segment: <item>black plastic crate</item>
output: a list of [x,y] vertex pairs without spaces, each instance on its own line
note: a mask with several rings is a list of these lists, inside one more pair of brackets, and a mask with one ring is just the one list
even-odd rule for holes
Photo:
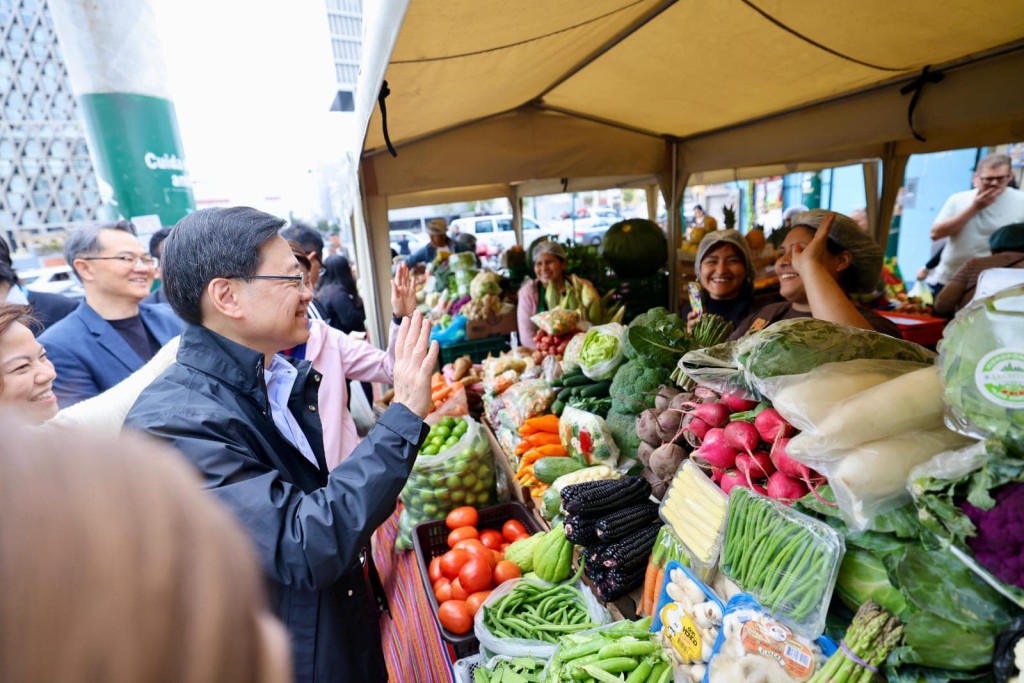
[[[458,635],[446,630],[439,622],[437,616],[438,605],[429,576],[429,565],[432,559],[440,556],[449,550],[447,539],[450,532],[445,523],[445,519],[418,524],[413,530],[413,543],[422,582],[432,609],[432,613],[445,640],[452,645],[458,658],[468,656],[475,653],[478,647],[478,641],[472,631],[462,635]],[[515,519],[522,523],[531,534],[542,530],[540,525],[526,507],[516,501],[479,509],[477,528],[481,531],[488,529],[495,529],[500,531],[503,524],[510,519]]]
[[496,355],[511,349],[508,336],[497,336],[459,342],[449,345],[440,347],[439,362],[441,366],[454,361],[464,355],[468,355],[473,363],[479,363],[492,354]]

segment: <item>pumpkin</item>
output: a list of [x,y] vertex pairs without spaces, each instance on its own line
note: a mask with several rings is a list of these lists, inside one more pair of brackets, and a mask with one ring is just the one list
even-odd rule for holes
[[601,249],[604,258],[620,278],[641,278],[655,274],[663,267],[668,258],[668,248],[666,234],[655,222],[643,219],[629,219],[610,226],[603,239]]

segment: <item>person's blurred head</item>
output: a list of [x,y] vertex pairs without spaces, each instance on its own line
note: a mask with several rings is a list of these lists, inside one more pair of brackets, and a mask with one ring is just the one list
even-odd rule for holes
[[716,230],[704,235],[698,247],[696,258],[700,268],[698,273],[700,284],[714,300],[732,300],[745,293],[752,294],[754,270],[752,255],[745,239],[737,230]]
[[974,187],[980,189],[1000,188],[1005,189],[1009,184],[1012,178],[1011,159],[1006,154],[990,154],[980,160],[972,179]]
[[448,238],[447,233],[448,229],[447,222],[441,218],[434,218],[429,221],[427,225],[427,233],[431,244],[437,248],[445,247],[448,243]]
[[300,266],[306,279],[307,285],[310,281],[311,263],[301,245],[293,240],[287,240],[288,245],[293,255]]
[[339,255],[328,257],[324,264],[324,271],[321,278],[319,292],[324,298],[328,298],[339,290],[344,291],[353,297],[358,306],[362,306],[350,262],[346,257]]
[[45,350],[36,339],[31,329],[33,322],[25,307],[0,302],[0,407],[16,413],[33,425],[41,424],[56,415],[58,408],[57,400],[52,391],[52,383],[57,375],[52,364],[47,358]]
[[701,204],[695,205],[693,210],[694,214],[694,221],[700,222],[705,216],[705,212]]
[[135,226],[129,221],[120,221],[112,224],[96,225],[79,228],[70,233],[65,240],[64,252],[66,260],[82,283],[87,303],[94,307],[110,302],[129,303],[136,305],[149,294],[155,275],[156,262],[137,240]]
[[310,263],[310,282],[312,286],[316,286],[324,260],[323,253],[324,243],[320,234],[312,228],[302,223],[295,223],[281,231],[281,236],[286,240],[293,241],[301,245],[302,249]]
[[[824,266],[847,294],[865,294],[873,291],[878,282],[883,262],[883,253],[880,246],[864,233],[854,221],[845,215],[836,213],[826,244]],[[797,245],[804,249],[811,242],[817,229],[831,212],[819,209],[792,215],[792,226],[786,233],[775,268],[780,280],[780,294],[789,302],[803,306],[807,304],[807,295],[802,279],[792,266],[793,248]]]
[[989,242],[990,248],[993,253],[997,253],[1009,251],[1020,252],[1024,252],[1024,223],[1016,223],[1001,227],[992,234],[989,238]]
[[284,629],[270,613],[254,550],[237,521],[203,488],[200,479],[177,453],[154,442],[126,436],[112,441],[69,430],[31,430],[4,423],[0,445],[0,549],[4,587],[0,594],[0,680],[31,683],[103,681],[107,683],[206,683],[214,681],[281,683],[290,679],[289,647]]
[[162,273],[159,266],[159,261],[162,255],[162,246],[173,226],[165,226],[151,235],[149,245],[149,253],[152,258],[156,260],[155,279],[162,279]]
[[18,277],[11,262],[2,258],[2,248],[0,248],[0,301],[5,299],[10,289],[18,283]]
[[163,246],[166,296],[173,309],[186,322],[204,326],[247,347],[269,355],[305,342],[308,338],[307,306],[312,298],[311,290],[303,284],[303,272],[288,244],[278,233],[284,220],[248,207],[202,209],[180,219]]
[[790,227],[792,224],[791,220],[794,215],[808,211],[808,207],[799,204],[788,208],[782,213],[782,222],[780,227],[785,228]]
[[476,254],[477,250],[477,237],[471,233],[460,233],[454,239],[455,245],[462,251]]
[[537,280],[546,286],[551,284],[560,285],[563,281],[567,258],[565,251],[561,244],[552,240],[543,240],[534,247],[532,253],[533,268]]

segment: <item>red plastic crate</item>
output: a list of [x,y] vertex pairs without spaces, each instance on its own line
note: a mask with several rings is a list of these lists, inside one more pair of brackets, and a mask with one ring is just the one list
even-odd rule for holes
[[[438,605],[428,573],[430,561],[448,551],[447,538],[450,532],[443,519],[419,524],[413,530],[413,543],[423,586],[433,610],[433,615],[445,640],[452,644],[460,658],[467,655],[461,653],[473,654],[478,643],[472,631],[462,635],[455,634],[442,627],[437,618]],[[522,523],[531,534],[542,530],[537,521],[525,506],[517,502],[510,502],[484,508],[478,510],[479,517],[477,527],[481,532],[485,529],[495,529],[500,531],[503,524],[510,519],[515,519]],[[473,651],[469,651],[469,646],[473,646]]]
[[878,313],[898,326],[904,339],[921,345],[934,348],[941,338],[948,320],[917,314],[910,314],[886,311],[878,311]]

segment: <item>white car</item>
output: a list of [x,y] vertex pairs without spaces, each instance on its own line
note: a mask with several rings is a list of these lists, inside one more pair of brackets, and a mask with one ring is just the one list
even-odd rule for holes
[[73,298],[80,298],[85,295],[80,283],[69,265],[65,265],[18,271],[18,277],[21,282],[28,290],[66,295]]
[[[449,227],[449,234],[453,237],[457,234],[474,234],[477,239],[477,253],[483,255],[495,255],[515,245],[516,241],[511,214],[498,214],[500,215],[478,216],[460,218],[452,221]],[[524,231],[523,238],[525,246],[529,245],[532,241],[545,232],[543,227],[533,219],[525,216],[522,218]]]

